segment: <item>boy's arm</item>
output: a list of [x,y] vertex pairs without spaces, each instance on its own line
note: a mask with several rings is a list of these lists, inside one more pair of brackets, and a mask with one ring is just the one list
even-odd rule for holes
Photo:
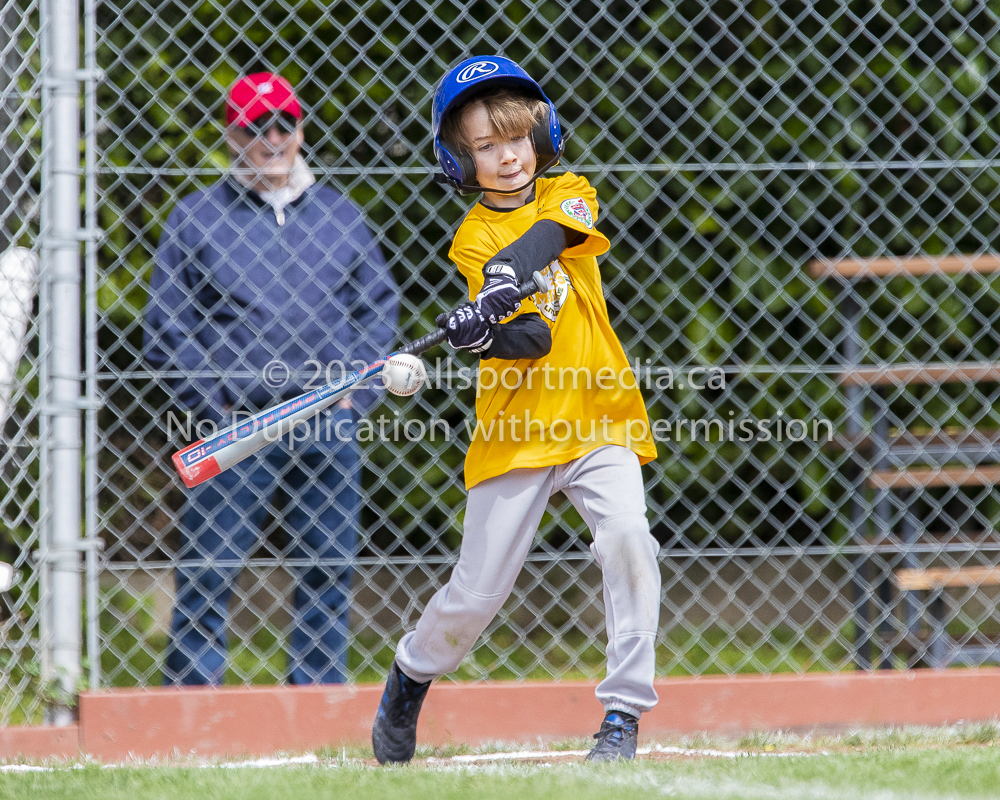
[[520,307],[517,285],[531,280],[532,273],[549,265],[568,247],[573,246],[586,238],[583,234],[569,229],[550,219],[544,219],[536,222],[520,237],[488,260],[483,268],[484,278],[483,288],[475,299],[486,320],[493,324],[501,322],[515,313]]
[[523,235],[489,259],[486,266],[493,265],[510,266],[518,283],[529,281],[533,272],[542,269],[556,260],[563,250],[577,244],[586,237],[582,234],[569,229],[550,219],[543,219],[535,222]]
[[493,344],[481,355],[482,359],[497,358],[511,360],[540,358],[548,354],[552,345],[551,329],[537,312],[523,314],[503,324],[493,326]]
[[547,355],[552,346],[551,329],[538,313],[524,314],[503,324],[498,324],[520,308],[518,285],[531,280],[531,274],[549,265],[566,249],[582,242],[586,235],[563,226],[554,220],[544,219],[536,222],[523,235],[489,259],[484,267],[484,286],[475,301],[492,331],[492,342],[481,356],[484,359],[497,358],[509,360],[536,359]]
[[[552,263],[568,247],[575,246],[586,239],[586,235],[548,219],[536,221],[521,237],[486,260],[483,270],[483,289],[476,295],[473,305],[451,315],[446,325],[449,343],[454,347],[481,354],[481,358],[501,358],[510,360],[540,358],[551,350],[551,329],[538,313],[526,314],[500,325],[518,310],[521,304],[518,286],[532,280],[531,275]],[[456,263],[462,263],[453,250],[451,254]]]

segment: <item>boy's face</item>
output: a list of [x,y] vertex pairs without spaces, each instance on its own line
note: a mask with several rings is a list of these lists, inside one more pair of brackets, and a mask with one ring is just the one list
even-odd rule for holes
[[[522,206],[531,192],[536,165],[536,156],[530,135],[518,136],[508,140],[502,137],[490,122],[487,110],[481,102],[474,102],[463,111],[462,121],[465,132],[473,145],[471,154],[474,160],[478,182],[484,189],[485,198],[490,205],[500,208],[514,208]],[[512,190],[520,188],[524,189],[513,196],[490,193],[489,189]]]

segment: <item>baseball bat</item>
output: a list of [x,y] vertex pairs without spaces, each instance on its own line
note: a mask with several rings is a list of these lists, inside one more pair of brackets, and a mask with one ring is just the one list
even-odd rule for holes
[[[186,486],[192,488],[229,469],[289,432],[298,423],[311,418],[340,399],[350,391],[381,374],[389,358],[397,354],[419,354],[446,341],[446,331],[438,329],[373,362],[335,382],[327,384],[259,413],[208,438],[200,440],[176,452],[172,458],[175,468]],[[539,272],[535,272],[529,282],[521,286],[521,299],[525,299],[536,293],[546,291],[547,283]]]

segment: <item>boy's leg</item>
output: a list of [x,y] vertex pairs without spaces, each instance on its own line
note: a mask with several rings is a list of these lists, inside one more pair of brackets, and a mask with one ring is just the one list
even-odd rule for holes
[[607,711],[625,712],[637,718],[659,701],[653,686],[655,668],[655,639],[658,627],[661,579],[657,557],[659,545],[650,533],[646,516],[645,495],[639,460],[633,452],[619,445],[599,448],[568,464],[558,467],[554,490],[561,490],[580,512],[594,535],[593,553],[602,569],[608,643],[607,677],[597,687],[596,695]]
[[516,470],[481,483],[468,492],[461,554],[449,580],[432,598],[413,631],[404,636],[399,645],[376,716],[372,734],[373,750],[379,763],[407,763],[415,752],[417,717],[431,680],[454,670],[509,596],[550,496],[552,468],[529,470]]
[[469,491],[466,507],[463,538],[459,558],[448,583],[433,596],[414,630],[403,637],[396,651],[396,662],[405,675],[418,682],[426,682],[455,670],[510,594],[542,517],[552,491],[553,468],[521,469],[484,481]]

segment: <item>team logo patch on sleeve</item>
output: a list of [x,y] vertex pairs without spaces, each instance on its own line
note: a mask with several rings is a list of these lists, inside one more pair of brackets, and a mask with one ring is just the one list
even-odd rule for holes
[[589,229],[593,228],[593,217],[590,209],[586,202],[581,198],[572,198],[564,201],[560,206],[562,211],[571,218],[581,223]]

